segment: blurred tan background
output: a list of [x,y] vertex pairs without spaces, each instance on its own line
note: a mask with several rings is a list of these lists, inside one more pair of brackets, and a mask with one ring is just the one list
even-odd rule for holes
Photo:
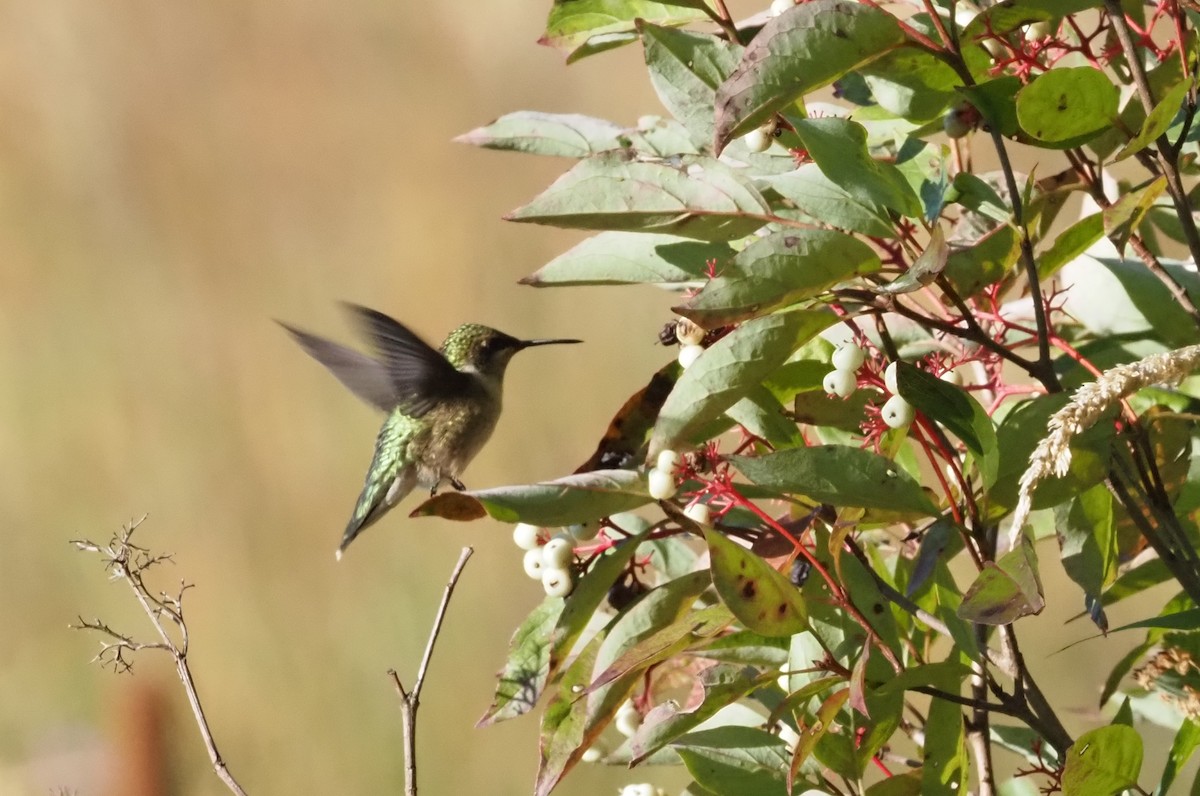
[[[354,341],[336,302],[359,301],[402,319],[435,342],[463,320],[485,322],[520,336],[577,336],[588,340],[578,351],[543,349],[520,356],[509,371],[506,416],[466,478],[477,487],[560,476],[585,459],[614,409],[672,354],[653,345],[670,301],[656,290],[537,291],[515,283],[582,236],[500,221],[552,180],[568,163],[454,145],[451,137],[522,107],[594,113],[626,124],[657,108],[636,48],[567,68],[557,52],[535,45],[550,4],[497,0],[458,4],[289,0],[164,3],[147,0],[6,0],[0,4],[0,514],[5,524],[0,573],[0,794],[125,794],[128,774],[113,770],[112,744],[151,686],[166,702],[169,769],[178,794],[223,793],[211,772],[165,655],[142,652],[130,678],[88,665],[99,639],[66,629],[79,613],[145,639],[152,632],[122,584],[108,582],[97,560],[68,546],[70,538],[106,539],[124,522],[148,512],[139,540],[177,558],[155,581],[164,590],[187,578],[194,672],[230,769],[252,793],[399,793],[402,777],[400,719],[386,669],[395,666],[410,685],[443,584],[463,544],[477,547],[451,609],[422,705],[421,782],[430,793],[528,793],[537,764],[535,718],[475,731],[514,626],[543,595],[523,574],[506,525],[408,521],[401,509],[361,538],[338,565],[332,556],[369,462],[379,419],[309,358],[271,321],[276,317],[339,340]],[[628,773],[592,770],[573,778],[565,793],[613,792]]]
[[[197,585],[186,599],[195,674],[221,748],[242,784],[254,794],[399,793],[402,781],[401,724],[386,670],[395,666],[410,684],[445,579],[463,544],[477,549],[454,600],[422,702],[419,770],[427,793],[527,794],[537,765],[536,718],[473,730],[487,704],[512,630],[542,594],[523,574],[506,525],[406,520],[401,509],[370,530],[336,566],[332,554],[360,487],[379,420],[288,340],[273,317],[342,340],[353,339],[336,302],[359,301],[394,315],[435,341],[463,320],[483,321],[520,336],[579,336],[587,346],[525,353],[509,370],[505,418],[465,479],[474,487],[563,475],[587,457],[614,409],[672,354],[653,345],[670,299],[650,289],[537,291],[515,283],[582,236],[499,221],[566,169],[566,162],[475,150],[449,139],[517,108],[589,113],[631,125],[643,113],[660,113],[635,47],[566,67],[558,53],[536,45],[549,3],[506,0],[453,4],[318,0],[232,0],[192,4],[131,0],[0,0],[0,515],[4,522],[0,586],[0,794],[127,794],[132,772],[117,770],[117,749],[132,725],[162,712],[166,745],[162,758],[177,794],[220,794],[166,656],[143,652],[129,677],[89,665],[99,639],[66,629],[81,613],[144,639],[152,632],[122,584],[108,582],[96,559],[68,546],[73,537],[105,541],[121,524],[148,512],[139,541],[177,556],[154,584],[172,590],[181,577]],[[1091,643],[1085,661],[1057,659],[1072,675],[1062,696],[1085,727],[1094,687],[1128,645]],[[614,793],[621,783],[650,780],[678,791],[677,772],[584,769],[568,778],[563,794]],[[1058,615],[1038,618],[1053,649],[1075,604],[1062,604]]]

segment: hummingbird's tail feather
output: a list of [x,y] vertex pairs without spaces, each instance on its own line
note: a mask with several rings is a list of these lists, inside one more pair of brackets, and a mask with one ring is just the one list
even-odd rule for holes
[[417,485],[418,478],[416,467],[405,461],[406,440],[403,433],[403,425],[389,419],[382,428],[377,441],[374,457],[353,514],[347,525],[337,551],[338,559],[350,543],[368,527],[376,522],[389,511]]

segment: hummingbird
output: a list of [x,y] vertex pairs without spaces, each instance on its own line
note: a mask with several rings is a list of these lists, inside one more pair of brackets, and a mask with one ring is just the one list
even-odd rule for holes
[[513,354],[524,349],[541,345],[581,343],[576,339],[522,340],[489,327],[472,323],[461,325],[449,334],[439,350],[432,347],[405,326],[381,312],[353,304],[346,305],[371,342],[377,356],[371,356],[280,322],[297,343],[359,398],[388,414],[376,439],[374,455],[362,490],[335,555],[340,560],[347,546],[365,529],[376,522],[417,486],[428,487],[432,496],[444,482],[461,491],[465,488],[459,477],[491,435],[500,416],[503,377]]

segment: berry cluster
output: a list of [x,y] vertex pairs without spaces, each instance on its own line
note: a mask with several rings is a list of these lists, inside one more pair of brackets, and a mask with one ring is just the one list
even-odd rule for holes
[[598,522],[593,521],[570,526],[553,535],[545,528],[525,523],[519,523],[513,528],[513,542],[525,552],[523,563],[525,573],[532,579],[540,581],[547,595],[555,597],[567,597],[574,588],[573,565],[575,561],[575,548],[577,543],[592,541],[600,532],[601,528]]

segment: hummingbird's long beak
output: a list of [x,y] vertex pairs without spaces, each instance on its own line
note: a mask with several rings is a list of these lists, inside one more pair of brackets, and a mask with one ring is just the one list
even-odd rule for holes
[[520,348],[522,349],[530,347],[555,344],[575,344],[584,342],[578,339],[537,339],[535,340],[526,340],[520,341]]

